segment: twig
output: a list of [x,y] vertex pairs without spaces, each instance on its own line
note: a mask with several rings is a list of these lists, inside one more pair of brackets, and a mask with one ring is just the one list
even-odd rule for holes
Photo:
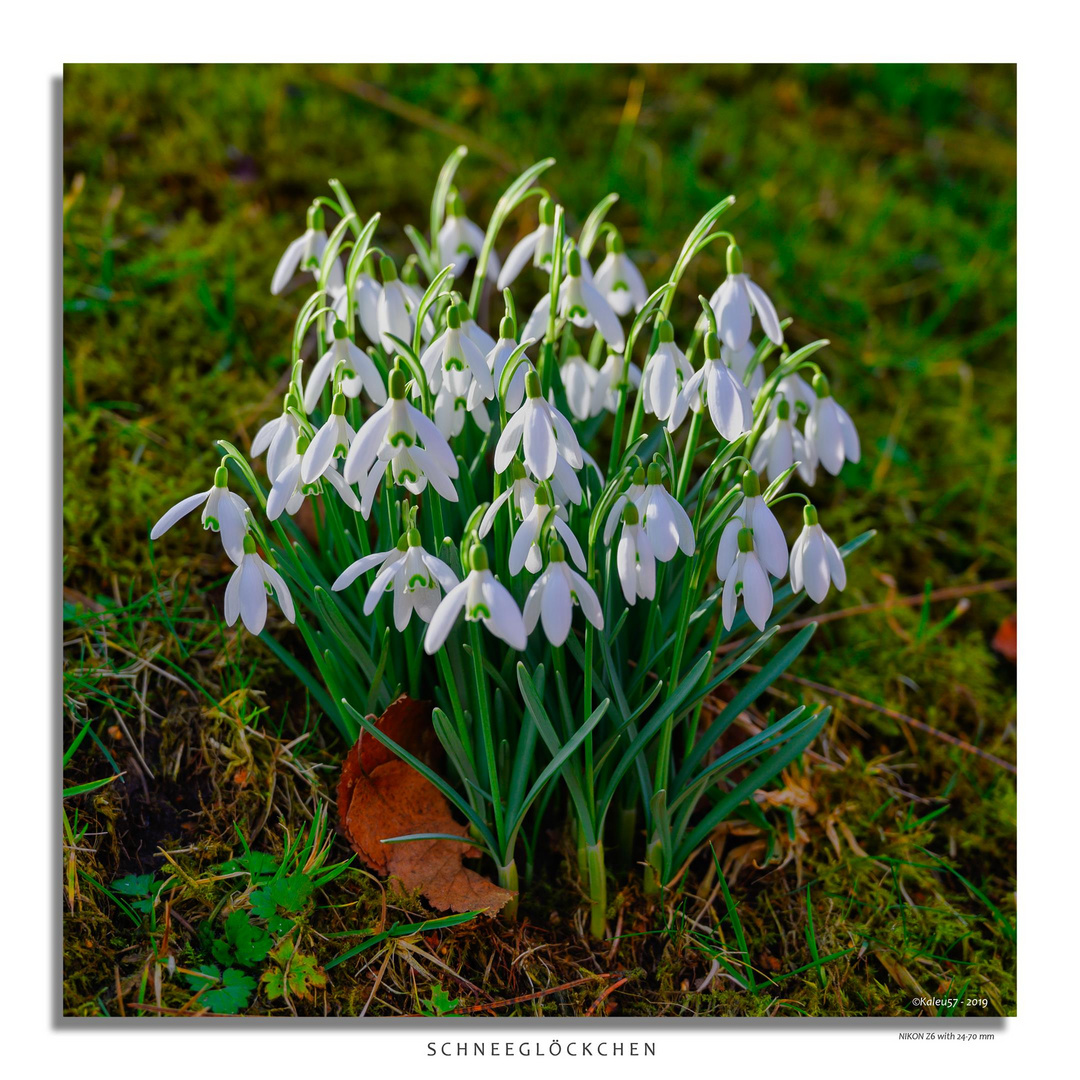
[[520,1004],[579,986],[598,979],[608,979],[615,978],[620,973],[603,973],[585,977],[550,988],[529,994],[471,1006],[462,1012],[457,1010],[444,1015],[462,1015],[493,1010],[499,1008]]
[[[1017,767],[1011,763],[950,734],[939,730],[920,720],[845,691],[794,675],[783,673],[779,677],[825,694],[842,699],[854,705],[876,711],[893,719],[902,724],[906,724],[948,743],[991,762],[1014,774],[1017,774]],[[747,670],[757,672],[762,671],[759,665],[744,664]]]
[[608,996],[621,986],[628,982],[628,977],[624,976],[604,990],[597,998],[586,1012],[584,1016],[588,1017],[593,1016],[600,1005]]
[[[971,585],[946,587],[929,593],[922,593],[870,603],[806,617],[778,626],[778,632],[788,632],[800,629],[812,623],[821,624],[871,612],[903,606],[915,606],[925,602],[934,602],[991,592],[1006,591],[1016,587],[1018,581],[1014,579],[998,579]],[[721,645],[717,650],[718,655],[744,646],[744,640]]]
[[373,84],[359,80],[346,79],[324,70],[315,74],[319,80],[338,89],[353,95],[422,128],[433,131],[454,141],[465,145],[480,155],[493,161],[509,172],[519,172],[520,165],[499,147],[464,127],[440,117],[418,106],[404,100]]

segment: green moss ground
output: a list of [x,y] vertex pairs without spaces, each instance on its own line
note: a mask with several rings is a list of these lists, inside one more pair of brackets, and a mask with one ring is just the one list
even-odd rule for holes
[[[622,194],[613,215],[650,281],[660,280],[699,213],[730,191],[739,201],[726,220],[783,314],[794,314],[793,342],[831,338],[823,360],[862,433],[864,460],[815,489],[834,536],[878,528],[832,610],[869,603],[875,610],[826,623],[793,674],[871,702],[1015,762],[1015,668],[990,647],[997,626],[1015,610],[1015,570],[1015,70],[985,67],[462,67],[370,68],[74,67],[64,73],[64,372],[65,746],[90,721],[66,768],[69,786],[126,769],[124,780],[66,800],[65,1008],[78,1014],[190,1009],[191,992],[167,965],[199,962],[197,923],[243,902],[244,877],[206,881],[239,849],[235,824],[262,850],[280,850],[282,818],[295,833],[333,783],[342,748],[310,713],[302,690],[260,644],[224,631],[216,614],[227,565],[195,529],[170,535],[150,559],[145,535],[162,508],[205,483],[217,436],[245,447],[277,397],[296,298],[270,298],[268,277],[312,195],[339,176],[363,213],[381,209],[386,222],[423,224],[436,171],[457,140],[472,148],[458,176],[468,207],[484,217],[514,168],[553,154],[552,191],[580,216],[608,189]],[[439,981],[466,1007],[540,993],[495,1013],[583,1012],[623,976],[596,1011],[641,1014],[913,1015],[912,996],[956,994],[988,1000],[956,1014],[1015,1013],[1015,775],[882,711],[791,681],[777,691],[831,701],[837,709],[823,741],[773,799],[780,840],[769,851],[749,826],[723,848],[756,977],[751,991],[713,968],[713,956],[730,956],[734,929],[705,858],[665,910],[649,910],[626,870],[614,884],[612,922],[625,937],[597,949],[580,938],[580,900],[574,881],[554,882],[525,900],[523,927],[476,925],[402,938],[372,964],[341,963],[313,999],[292,999],[297,1012],[415,1013]],[[384,918],[380,886],[352,870],[317,892],[301,913],[303,949],[324,965],[352,945]],[[149,923],[98,888],[129,874],[164,873],[161,845],[181,866]],[[698,261],[685,288],[686,314],[723,271],[715,254]],[[929,589],[973,590],[938,602],[886,608],[885,601]],[[388,923],[424,917],[416,899],[390,895]],[[259,991],[247,1012],[290,1011]],[[765,984],[814,960],[839,958],[775,984]],[[473,986],[471,990],[416,950],[424,950]]]

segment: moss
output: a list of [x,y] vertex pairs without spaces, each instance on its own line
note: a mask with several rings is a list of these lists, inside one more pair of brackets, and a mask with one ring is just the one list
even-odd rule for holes
[[[296,830],[330,789],[342,748],[291,677],[260,643],[223,631],[218,612],[227,562],[189,533],[148,548],[148,527],[177,496],[205,487],[217,436],[246,447],[280,390],[295,299],[268,295],[270,270],[328,176],[340,176],[363,212],[381,208],[386,222],[420,221],[451,140],[340,88],[343,80],[365,81],[468,131],[472,151],[457,179],[473,217],[490,208],[514,166],[551,152],[564,164],[550,179],[577,222],[607,189],[622,193],[613,220],[650,281],[663,274],[700,210],[731,190],[740,197],[730,218],[751,271],[795,320],[796,344],[826,335],[834,391],[860,423],[864,459],[820,487],[821,520],[840,538],[878,527],[835,605],[882,604],[870,613],[826,623],[791,674],[870,701],[1012,761],[1016,728],[1015,671],[988,646],[999,621],[1016,610],[1011,590],[972,592],[967,609],[942,626],[957,600],[886,608],[883,601],[944,587],[978,587],[1015,576],[1015,69],[983,66],[635,67],[72,67],[65,69],[64,422],[65,697],[68,739],[92,725],[67,768],[68,784],[110,775],[112,754],[126,779],[65,804],[86,842],[66,846],[80,871],[106,885],[125,872],[163,871],[165,848],[187,876],[170,897],[172,949],[194,962],[193,926],[231,896],[236,883],[209,873],[238,848],[237,828],[263,850],[280,849],[279,820]],[[632,1015],[911,1015],[912,984],[935,994],[964,987],[991,1004],[970,1013],[1015,1013],[1015,949],[1002,919],[1015,923],[1015,781],[1008,771],[882,712],[786,680],[778,695],[830,701],[837,709],[818,747],[762,805],[772,835],[746,821],[719,840],[756,968],[776,978],[809,963],[807,889],[819,955],[854,950],[822,967],[752,993],[717,974],[700,995],[718,945],[730,951],[733,931],[704,854],[665,910],[644,903],[631,867],[611,883],[611,918],[624,937],[598,948],[580,939],[582,897],[575,881],[541,872],[524,899],[521,925],[476,923],[396,947],[374,995],[379,963],[334,967],[322,1014],[415,1012],[429,985],[447,976],[425,949],[494,1001],[551,989],[598,970],[628,975],[601,1007]],[[163,931],[136,925],[79,875],[65,925],[65,1010],[74,1014],[117,1013],[117,973],[127,1002],[139,994],[148,953]],[[383,919],[384,890],[359,871],[334,882],[306,916],[305,945],[324,965],[347,946],[326,934],[371,929]],[[498,1009],[501,1015],[584,1013],[606,988],[601,981]],[[723,267],[721,249],[695,262],[674,319],[683,326]],[[419,901],[385,894],[389,921],[423,914]],[[191,994],[166,977],[161,1006],[184,1010]],[[696,916],[708,940],[690,934],[679,911]],[[401,257],[405,241],[387,230],[379,239]],[[462,983],[451,992],[474,1005],[479,995]],[[506,242],[530,226],[523,218],[509,223]],[[641,111],[623,107],[640,84]]]

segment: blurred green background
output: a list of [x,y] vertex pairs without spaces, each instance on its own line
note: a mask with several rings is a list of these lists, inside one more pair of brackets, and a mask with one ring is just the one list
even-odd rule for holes
[[[828,606],[872,605],[869,613],[828,623],[794,672],[1015,761],[1015,667],[990,642],[1016,606],[1008,580],[1015,576],[1016,88],[1014,67],[832,66],[97,66],[67,66],[64,79],[64,579],[68,604],[120,604],[183,571],[197,594],[222,576],[221,554],[193,528],[170,533],[151,569],[146,541],[149,526],[175,499],[206,486],[219,436],[246,448],[257,427],[276,410],[297,297],[270,297],[269,282],[279,254],[303,226],[305,207],[333,175],[343,181],[362,215],[383,211],[378,242],[405,256],[404,223],[425,226],[432,187],[442,161],[459,141],[470,147],[457,178],[471,216],[484,224],[499,193],[519,169],[548,154],[558,159],[544,180],[576,224],[609,189],[622,197],[611,214],[652,288],[664,279],[688,231],[706,209],[731,192],[739,199],[722,223],[737,234],[753,276],[769,290],[796,346],[824,335],[833,343],[819,358],[863,436],[863,459],[834,479],[820,473],[814,498],[838,541],[875,526],[880,537],[860,553],[847,592]],[[831,747],[847,770],[836,801],[864,848],[884,842],[897,791],[928,810],[947,805],[923,837],[1004,913],[1014,911],[1014,776],[879,709],[835,697]],[[681,292],[686,319],[722,277],[719,246],[695,262]],[[1012,961],[989,929],[975,958],[999,985]],[[961,590],[929,605],[882,606],[929,589]],[[261,645],[247,641],[242,649],[259,663],[253,682],[274,665]],[[512,218],[499,250],[532,227],[529,212]],[[955,903],[981,905],[954,881]],[[1002,987],[1000,1009],[1016,1008]]]

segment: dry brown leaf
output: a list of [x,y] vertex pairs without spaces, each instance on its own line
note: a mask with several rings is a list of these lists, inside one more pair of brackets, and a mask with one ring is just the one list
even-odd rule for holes
[[1008,660],[1015,664],[1017,660],[1017,617],[1015,613],[1002,620],[991,642],[992,648],[997,651]]
[[[495,915],[514,895],[462,864],[463,857],[478,857],[479,851],[471,845],[448,840],[420,840],[397,844],[383,844],[383,838],[420,833],[439,833],[468,836],[468,828],[454,820],[448,802],[434,785],[372,736],[362,733],[344,761],[338,793],[339,810],[343,831],[358,854],[374,872],[398,879],[407,891],[419,889],[434,909],[461,912],[480,909]],[[414,701],[403,694],[376,721],[378,728],[406,750],[431,766],[438,760],[438,745],[430,721],[430,703]]]

